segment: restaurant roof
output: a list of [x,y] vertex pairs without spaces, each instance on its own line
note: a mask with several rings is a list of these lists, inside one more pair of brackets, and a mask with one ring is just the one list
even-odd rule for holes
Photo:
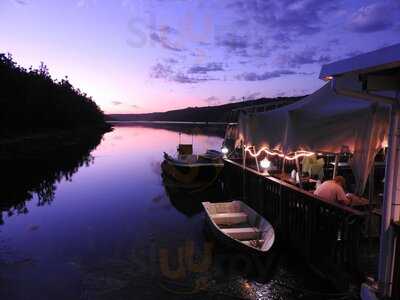
[[379,49],[378,50],[363,54],[347,59],[342,60],[325,65],[321,68],[320,79],[327,80],[332,79],[332,77],[342,75],[348,73],[367,73],[378,72],[390,69],[400,68],[400,44],[396,44],[391,46]]

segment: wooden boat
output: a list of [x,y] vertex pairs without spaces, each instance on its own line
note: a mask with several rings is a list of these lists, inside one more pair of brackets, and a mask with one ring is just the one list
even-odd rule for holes
[[202,204],[206,212],[206,216],[207,220],[210,225],[214,235],[222,242],[245,251],[249,251],[255,254],[267,254],[274,244],[275,238],[274,230],[271,224],[264,218],[244,203],[240,201],[231,201],[233,202],[217,203],[203,202]]
[[161,166],[164,174],[175,181],[177,186],[181,186],[183,188],[190,188],[188,189],[198,188],[214,181],[218,176],[224,166],[221,153],[214,151],[208,151],[204,154],[200,155],[191,154],[191,149],[185,152],[182,146],[192,146],[190,145],[181,145],[178,149],[178,157],[175,158],[164,152],[164,161]]

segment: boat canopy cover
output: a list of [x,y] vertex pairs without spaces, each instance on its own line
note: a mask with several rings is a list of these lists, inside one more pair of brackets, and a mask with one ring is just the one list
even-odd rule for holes
[[[275,149],[287,154],[302,150],[334,153],[349,152],[353,153],[352,166],[356,181],[356,192],[363,193],[369,172],[373,164],[375,156],[385,143],[388,133],[390,109],[386,105],[338,95],[333,91],[328,83],[311,95],[291,105],[267,112],[241,115],[239,119],[239,127],[236,145],[243,143],[248,146],[255,146],[256,150],[266,147],[271,150]],[[339,78],[341,86],[356,91],[361,91],[361,84],[354,78]]]

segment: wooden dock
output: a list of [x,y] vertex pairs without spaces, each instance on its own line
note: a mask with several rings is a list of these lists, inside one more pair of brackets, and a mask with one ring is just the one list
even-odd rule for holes
[[333,283],[340,289],[347,289],[351,279],[357,278],[361,280],[364,274],[360,262],[360,245],[362,234],[362,230],[366,214],[357,210],[338,204],[328,202],[310,193],[278,179],[262,174],[251,168],[245,168],[239,163],[226,158],[223,179],[226,194],[232,198],[239,198],[267,219],[273,225],[276,232],[278,242],[294,251],[315,271]]

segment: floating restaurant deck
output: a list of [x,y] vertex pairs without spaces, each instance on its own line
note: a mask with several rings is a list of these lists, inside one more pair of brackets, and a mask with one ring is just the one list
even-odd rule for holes
[[259,213],[268,219],[277,233],[277,239],[280,244],[287,246],[299,254],[299,258],[305,259],[308,265],[315,271],[336,285],[339,289],[346,289],[352,278],[362,279],[365,274],[361,262],[361,242],[366,214],[358,210],[338,204],[328,202],[302,189],[273,177],[268,176],[248,167],[244,169],[241,164],[232,160],[226,159],[223,180],[229,196],[240,198]]
[[[361,275],[360,279],[365,280],[360,293],[362,299],[400,299],[400,244],[399,239],[400,205],[399,177],[400,139],[400,43],[351,58],[331,63],[322,67],[320,77],[329,83],[297,103],[268,112],[251,111],[241,114],[236,128],[227,128],[225,146],[233,152],[234,157],[239,157],[241,148],[244,166],[231,160],[226,160],[226,188],[231,189],[232,195],[240,198],[269,219],[276,229],[278,238],[305,258],[310,265],[315,267],[328,277],[342,279],[346,283],[352,275]],[[291,183],[286,171],[285,161],[293,161],[297,164],[293,170],[300,171],[300,157],[311,155],[329,153],[335,155],[332,176],[320,176],[321,164],[315,163],[315,174],[320,178],[334,178],[340,166],[340,156],[345,153],[351,155],[352,193],[360,196],[368,192],[368,200],[356,209],[325,201],[291,184],[298,182],[300,187],[308,189],[312,182],[296,177]],[[248,167],[246,153],[255,158],[256,170],[267,169],[283,173],[279,178],[269,177]],[[381,168],[377,170],[377,152],[383,150],[384,159],[380,161]],[[271,169],[271,156],[283,160],[282,167],[275,163]],[[379,171],[381,179],[376,182],[375,171]],[[360,262],[365,253],[367,265]],[[375,185],[380,185],[379,193],[375,194]],[[312,178],[313,169],[309,167],[307,172]],[[371,234],[373,227],[381,229]],[[372,251],[367,250],[370,243]]]

